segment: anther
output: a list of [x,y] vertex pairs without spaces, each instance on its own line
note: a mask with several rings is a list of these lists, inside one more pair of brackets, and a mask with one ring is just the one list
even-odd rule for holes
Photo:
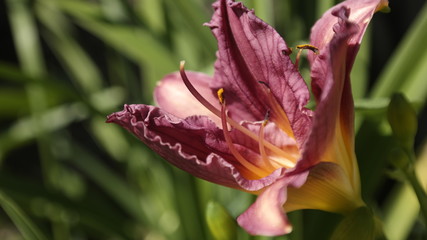
[[295,62],[295,66],[298,67],[299,65],[299,61],[302,51],[305,49],[311,50],[315,55],[319,54],[319,49],[316,47],[312,45],[308,44],[300,44],[302,45],[297,45],[296,48],[299,49],[299,50],[296,57]]
[[312,45],[308,44],[300,44],[302,45],[297,45],[296,48],[300,50],[300,51],[304,49],[307,49],[312,51],[316,54],[319,54],[319,49],[316,47]]
[[220,104],[223,104],[224,102],[224,98],[223,96],[224,90],[225,89],[221,88],[217,91],[217,94]]

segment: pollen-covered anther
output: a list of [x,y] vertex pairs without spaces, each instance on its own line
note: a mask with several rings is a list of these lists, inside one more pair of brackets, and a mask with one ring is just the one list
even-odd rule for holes
[[225,89],[221,88],[217,91],[217,94],[220,104],[224,104],[224,98],[223,96],[224,90]]
[[314,54],[318,55],[319,53],[319,49],[316,47],[312,45],[308,44],[300,44],[302,45],[297,45],[296,48],[299,49],[298,53],[295,60],[295,66],[299,67],[299,62],[301,54],[304,49],[311,50]]
[[316,54],[319,54],[319,49],[316,47],[312,45],[308,44],[300,44],[302,45],[298,45],[295,47],[301,51],[304,49],[307,49],[312,51]]

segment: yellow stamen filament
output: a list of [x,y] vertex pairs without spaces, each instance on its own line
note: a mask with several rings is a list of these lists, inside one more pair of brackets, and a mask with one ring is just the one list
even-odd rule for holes
[[221,121],[223,129],[224,137],[228,146],[230,151],[240,164],[241,164],[246,168],[256,175],[261,178],[266,176],[270,174],[270,172],[265,171],[265,170],[258,167],[247,161],[239,152],[234,146],[234,145],[227,129],[227,121],[225,103],[222,93],[223,93],[223,89],[219,89],[217,93],[218,93],[218,97],[221,103]]
[[[189,80],[186,74],[184,69],[185,61],[180,61],[180,74],[183,81],[186,86],[192,95],[203,105],[215,115],[222,119],[222,111],[219,110],[205,99],[194,87]],[[299,157],[284,151],[278,147],[266,141],[263,141],[263,145],[278,156],[281,156],[281,158],[288,159],[294,164],[297,160],[297,158]],[[225,121],[231,126],[259,143],[259,136],[248,129],[243,127],[238,123],[224,114]],[[224,126],[223,129],[227,129]]]

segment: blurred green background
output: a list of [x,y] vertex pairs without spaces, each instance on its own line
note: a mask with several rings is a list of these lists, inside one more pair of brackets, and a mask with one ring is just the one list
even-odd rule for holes
[[[186,69],[212,73],[215,57],[216,43],[208,28],[201,25],[209,21],[212,13],[210,0],[0,0],[0,239],[142,239],[151,240],[174,239],[213,239],[204,218],[208,201],[213,200],[221,204],[235,217],[249,206],[254,196],[199,180],[171,166],[118,126],[105,123],[106,115],[121,109],[124,103],[152,103],[152,91],[156,83],[166,74],[178,70],[179,60],[187,60]],[[360,165],[364,198],[384,220],[386,232],[390,239],[421,239],[426,236],[425,226],[418,218],[418,206],[412,192],[391,172],[387,161],[389,150],[393,145],[385,116],[389,96],[396,91],[404,92],[419,112],[419,133],[416,140],[416,148],[421,162],[427,159],[422,153],[426,135],[427,63],[427,4],[422,0],[403,1],[391,0],[391,12],[376,14],[365,38],[352,75],[353,89],[356,103],[357,153]],[[339,1],[327,0],[248,0],[244,3],[255,9],[258,16],[274,26],[290,46],[308,42],[310,28],[324,11]],[[306,210],[289,214],[296,230],[290,235],[274,239],[326,239],[340,218],[336,215]],[[251,237],[238,229],[238,239],[273,239],[264,237]],[[303,76],[309,76],[305,62],[302,68]],[[427,172],[425,164],[419,168]]]

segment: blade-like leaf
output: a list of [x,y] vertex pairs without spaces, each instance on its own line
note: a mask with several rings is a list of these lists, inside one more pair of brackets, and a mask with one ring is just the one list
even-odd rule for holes
[[48,240],[32,221],[20,208],[12,199],[7,196],[4,192],[0,191],[0,205],[6,213],[14,223],[21,233],[26,240]]
[[90,93],[99,90],[101,86],[101,75],[96,66],[83,49],[78,44],[72,34],[72,30],[74,30],[71,25],[61,12],[55,2],[49,1],[39,1],[36,5],[36,11],[38,18],[47,30],[43,32],[44,39],[47,41],[48,45],[53,51],[62,65],[76,83],[76,85],[86,93]]
[[427,28],[427,4],[424,4],[423,8],[419,13],[417,18],[403,40],[401,42],[398,48],[383,71],[373,89],[371,96],[377,98],[388,97],[394,92],[399,91],[403,91],[410,101],[418,101],[425,102],[427,91],[425,85],[425,80],[427,65],[427,48],[423,47],[427,39],[427,31],[424,30]]
[[[160,70],[165,74],[172,71],[176,70],[178,61],[164,45],[162,45],[160,40],[155,38],[146,30],[136,26],[112,24],[102,21],[99,17],[99,10],[97,6],[89,2],[73,1],[60,1],[60,7],[69,14],[76,18],[78,24],[93,34],[118,51],[137,62],[153,63]],[[162,75],[157,78],[160,79]]]

